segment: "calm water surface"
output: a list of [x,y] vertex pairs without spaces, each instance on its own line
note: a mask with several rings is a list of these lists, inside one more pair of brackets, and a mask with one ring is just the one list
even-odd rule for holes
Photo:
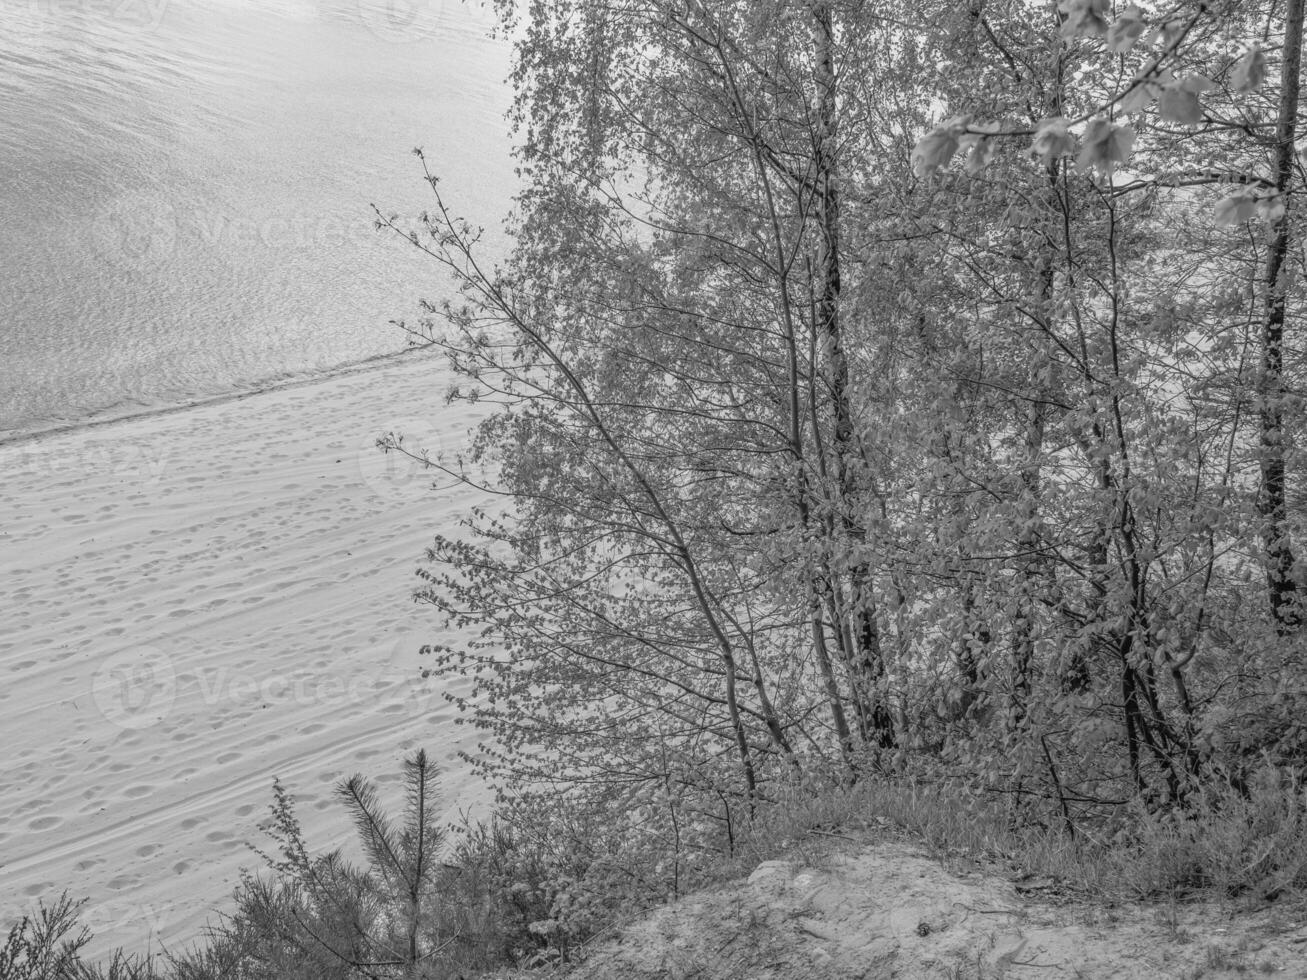
[[[0,437],[203,398],[402,349],[406,339],[389,321],[412,315],[417,297],[436,298],[449,290],[430,262],[373,230],[370,203],[401,214],[414,214],[430,202],[412,147],[422,146],[457,211],[496,230],[514,189],[506,128],[508,44],[485,37],[493,19],[481,6],[449,0],[0,0]],[[503,249],[503,239],[491,233],[490,248]]]

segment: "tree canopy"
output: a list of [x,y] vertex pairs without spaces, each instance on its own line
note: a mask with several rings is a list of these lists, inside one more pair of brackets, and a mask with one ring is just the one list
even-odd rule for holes
[[429,172],[436,203],[415,227],[382,219],[462,282],[459,300],[429,305],[411,331],[444,347],[461,381],[451,396],[497,403],[452,473],[493,487],[501,503],[432,545],[422,596],[478,637],[471,645],[434,650],[434,669],[467,678],[456,699],[486,736],[478,762],[518,792],[555,790],[681,833],[720,838],[779,782],[816,773],[854,781],[871,772],[947,774],[1011,799],[1014,812],[1076,832],[1136,807],[1182,810],[1205,784],[1243,785],[1259,764],[1301,768],[1304,758],[1302,426],[1300,159],[1296,147],[1303,3],[1193,2],[1146,8],[1097,0],[874,3],[812,0],[540,0],[498,7],[515,44],[516,120],[522,176],[512,258],[492,268]]

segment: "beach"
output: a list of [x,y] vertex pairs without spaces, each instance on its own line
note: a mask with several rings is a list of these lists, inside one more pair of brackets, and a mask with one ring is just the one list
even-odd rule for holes
[[0,772],[0,908],[6,923],[63,891],[88,900],[83,919],[97,934],[91,952],[185,946],[229,900],[242,868],[257,869],[262,861],[247,845],[274,848],[258,826],[267,816],[275,776],[291,791],[310,846],[325,851],[352,838],[351,822],[332,794],[338,781],[358,771],[374,778],[397,808],[401,759],[421,747],[441,762],[444,813],[484,806],[486,794],[456,755],[475,746],[475,732],[458,725],[437,684],[421,677],[423,644],[450,641],[432,607],[412,601],[423,550],[436,532],[450,532],[482,495],[374,445],[382,432],[404,432],[405,445],[445,453],[457,448],[483,408],[444,403],[447,375],[440,357],[421,351],[314,381],[0,446],[0,610],[0,738],[7,762]]

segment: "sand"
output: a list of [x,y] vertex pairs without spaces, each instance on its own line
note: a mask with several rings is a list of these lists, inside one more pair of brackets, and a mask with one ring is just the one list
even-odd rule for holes
[[749,877],[706,890],[647,913],[599,938],[586,952],[586,961],[574,970],[513,972],[518,980],[564,977],[576,980],[860,980],[892,977],[896,980],[1019,980],[1217,980],[1257,975],[1303,977],[1302,953],[1307,937],[1301,906],[1245,908],[1226,902],[1089,904],[1051,879],[1010,879],[993,867],[959,865],[949,869],[910,842],[868,836],[864,844],[848,837],[835,854],[825,853],[822,839],[808,840],[801,849],[819,857],[814,866],[801,860],[763,862]]
[[326,848],[350,839],[350,821],[331,795],[338,780],[359,771],[376,777],[397,801],[400,759],[421,746],[443,763],[446,811],[483,804],[485,793],[455,757],[476,738],[455,719],[434,682],[421,679],[420,645],[445,639],[433,609],[411,601],[424,548],[434,532],[451,530],[479,497],[466,489],[429,489],[439,474],[375,449],[377,435],[396,429],[430,450],[457,448],[477,410],[443,404],[446,374],[438,357],[421,353],[309,384],[0,446],[0,914],[5,924],[64,889],[89,899],[84,919],[98,935],[92,951],[183,945],[197,937],[212,910],[227,905],[240,868],[260,864],[245,842],[268,846],[260,830],[277,776],[294,792],[309,842]]

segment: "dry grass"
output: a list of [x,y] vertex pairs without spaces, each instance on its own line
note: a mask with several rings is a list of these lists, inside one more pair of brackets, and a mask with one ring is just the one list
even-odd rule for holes
[[[1194,797],[1188,809],[1158,816],[1127,808],[1094,826],[1078,827],[1074,840],[1057,819],[1044,826],[1029,819],[1018,827],[1001,797],[973,792],[960,783],[868,778],[853,786],[807,784],[780,787],[757,813],[730,853],[722,852],[695,874],[700,883],[744,877],[762,861],[785,857],[819,869],[829,868],[832,857],[864,843],[895,840],[914,843],[945,864],[960,868],[977,865],[1020,879],[1034,876],[1048,890],[1087,899],[1107,914],[1114,903],[1155,900],[1155,919],[1177,944],[1199,943],[1206,938],[1186,932],[1181,906],[1192,900],[1235,898],[1250,905],[1307,897],[1307,795],[1295,780],[1270,769],[1251,782],[1244,793],[1207,791]],[[463,869],[442,884],[450,892],[450,907],[480,914],[447,928],[481,943],[462,966],[470,976],[495,957],[489,948],[508,949],[533,917],[545,912],[516,909],[523,896],[516,891],[498,896],[496,889],[518,882],[533,866],[521,835],[489,833],[483,829],[466,837],[458,854]],[[1202,972],[1263,972],[1255,951],[1212,947]],[[607,908],[610,921],[591,925],[586,936],[603,935],[614,922],[641,910],[598,895],[591,904]],[[136,964],[136,970],[108,970],[106,977],[153,976],[147,964]]]
[[1242,898],[1254,905],[1307,893],[1307,793],[1297,781],[1269,770],[1254,780],[1243,795],[1230,790],[1199,793],[1188,809],[1156,816],[1135,809],[1117,815],[1114,823],[1080,828],[1073,840],[1060,825],[1014,827],[1009,810],[956,784],[867,779],[852,787],[790,787],[760,811],[733,860],[723,863],[724,877],[776,857],[790,856],[819,867],[850,841],[904,839],[918,844],[944,863],[997,865],[1015,876],[1050,878],[1064,889],[1094,900],[1113,902],[1152,899]]

